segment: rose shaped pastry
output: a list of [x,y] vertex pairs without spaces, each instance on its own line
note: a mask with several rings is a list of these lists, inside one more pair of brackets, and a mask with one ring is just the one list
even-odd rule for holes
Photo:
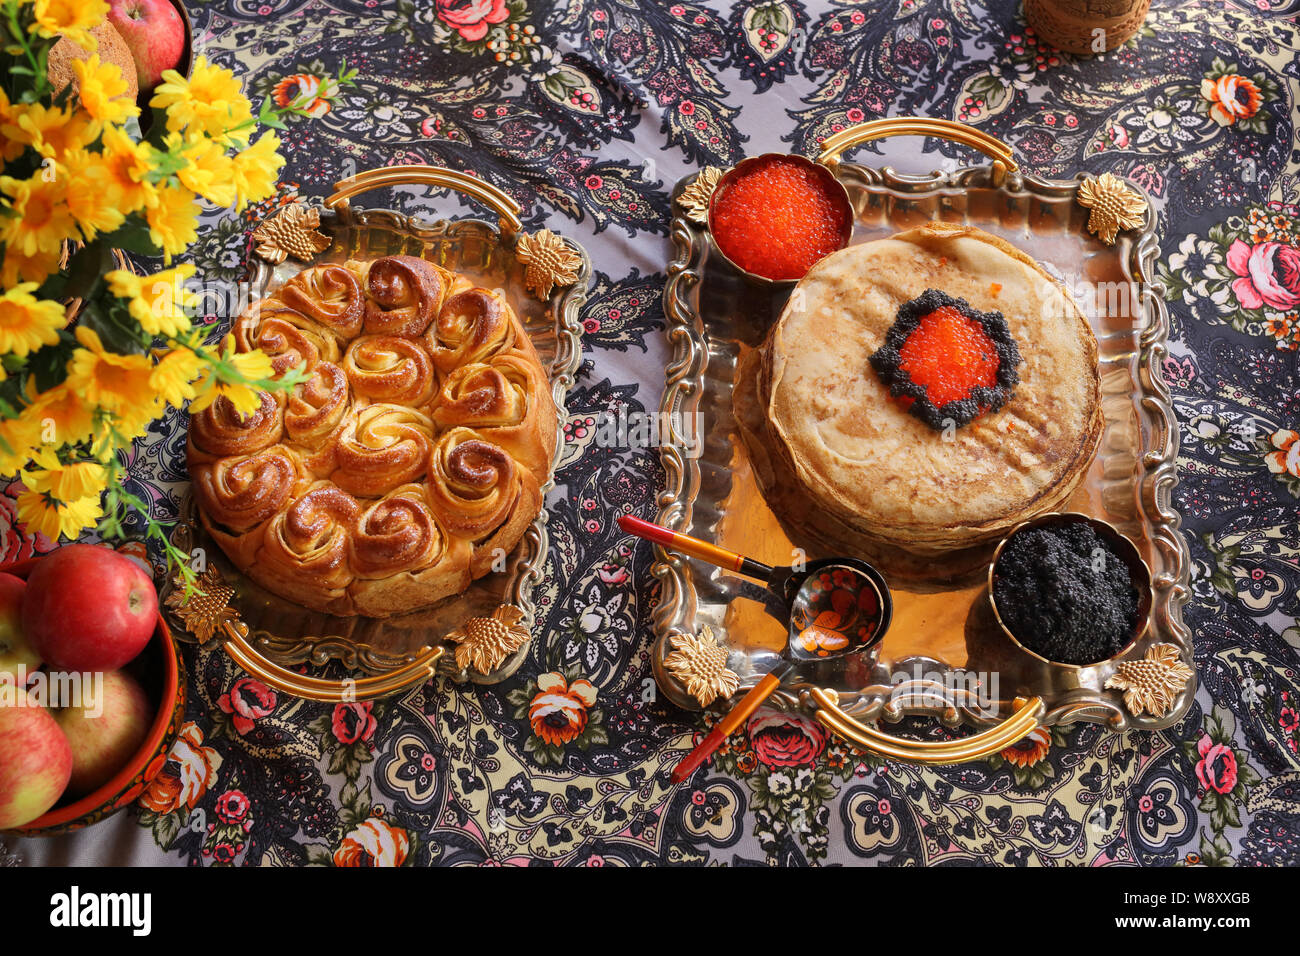
[[432,442],[433,423],[427,416],[416,410],[395,405],[382,404],[368,406],[353,413],[342,426],[334,452],[337,468],[331,477],[336,485],[354,495],[378,496],[424,475]]
[[514,343],[516,323],[508,306],[495,294],[483,288],[472,288],[450,296],[441,310],[434,325],[425,337],[427,345],[440,372],[446,374],[467,364],[483,362],[491,356],[512,347]]
[[237,349],[265,349],[278,377],[300,368],[306,376],[289,391],[266,394],[254,415],[240,417],[223,398],[192,418],[188,461],[202,526],[245,576],[288,602],[328,614],[384,617],[425,609],[468,588],[473,580],[500,568],[543,506],[541,489],[549,483],[556,445],[557,422],[550,382],[525,331],[504,296],[476,288],[469,279],[414,256],[393,256],[306,269],[236,320]]
[[[433,419],[442,428],[465,426],[481,431],[486,438],[502,447],[528,469],[544,471],[554,451],[555,406],[545,392],[545,380],[538,364],[521,353],[515,352],[491,358],[490,363],[461,366],[448,376],[433,404]],[[540,407],[537,414],[529,414],[535,402]]]
[[258,548],[261,527],[286,507],[307,480],[296,455],[283,445],[276,445],[250,455],[221,458],[207,464],[191,465],[195,494],[204,526],[234,561],[251,563]]
[[272,358],[273,375],[277,378],[297,367],[309,372],[320,361],[337,362],[339,357],[338,341],[331,332],[300,313],[286,307],[278,297],[273,296],[261,303],[260,309],[251,310],[239,319],[234,329],[238,350],[244,352],[259,349]]
[[366,301],[360,279],[355,271],[342,265],[333,264],[314,267],[303,271],[290,280],[279,292],[280,301],[288,308],[298,312],[343,340],[355,337],[361,330],[366,308]]
[[377,260],[370,265],[366,279],[366,287],[369,297],[365,314],[364,325],[366,333],[407,336],[420,336],[429,327],[442,304],[450,283],[448,274],[428,261],[413,256],[397,255]]
[[287,401],[284,416],[285,431],[292,442],[308,450],[306,464],[313,472],[324,475],[333,470],[335,442],[329,438],[340,428],[342,420],[349,408],[349,390],[347,376],[340,367],[331,363],[321,362],[313,370],[311,377],[294,388]]
[[390,613],[394,605],[403,606],[427,605],[464,590],[471,582],[472,545],[464,539],[447,534],[433,515],[424,486],[412,483],[398,487],[371,505],[361,516],[353,542],[353,566],[358,578],[350,589],[355,610],[364,615],[380,616]]
[[443,533],[433,516],[421,485],[407,484],[395,489],[371,505],[361,517],[354,541],[353,565],[358,575],[364,577],[386,577],[398,572],[417,571],[435,564],[443,553]]
[[475,570],[489,568],[500,554],[494,553],[508,541],[516,540],[518,534],[540,505],[540,490],[532,473],[518,465],[510,455],[472,430],[464,427],[452,429],[441,436],[430,458],[429,499],[436,517],[451,533],[474,542]]
[[432,360],[419,340],[393,335],[367,335],[354,340],[348,348],[342,364],[357,400],[401,404],[416,407],[426,404],[434,392],[435,376]]
[[219,396],[203,410],[192,416],[189,438],[189,457],[196,463],[226,456],[250,454],[268,447],[280,441],[284,431],[284,414],[281,399],[271,393],[261,392],[258,410],[243,416],[225,396]]
[[316,595],[324,594],[328,603],[340,602],[344,597],[344,590],[353,578],[350,562],[352,540],[361,512],[356,499],[329,482],[317,482],[286,509],[276,514],[266,526],[253,574],[256,579],[270,581],[280,590],[292,589]]

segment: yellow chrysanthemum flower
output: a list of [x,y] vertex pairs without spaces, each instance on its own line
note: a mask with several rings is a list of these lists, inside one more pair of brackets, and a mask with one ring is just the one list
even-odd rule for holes
[[85,50],[96,51],[97,42],[89,30],[104,21],[110,10],[108,0],[33,0],[32,7],[35,22],[31,25],[30,30],[47,39],[63,34]]
[[153,168],[152,148],[145,144],[137,143],[118,127],[110,126],[105,129],[102,140],[101,162],[107,179],[119,192],[119,208],[126,215],[152,204],[155,200],[155,187],[145,179]]
[[29,489],[20,493],[16,500],[16,510],[19,521],[29,533],[41,533],[52,541],[57,541],[61,535],[73,540],[83,531],[96,525],[103,513],[100,496],[93,495],[65,502],[53,498],[47,493]]
[[40,249],[33,255],[27,255],[10,246],[4,250],[4,261],[0,266],[0,286],[9,286],[16,285],[20,282],[35,282],[38,286],[59,268],[59,249]]
[[129,300],[129,312],[147,333],[154,336],[163,335],[174,337],[190,328],[190,321],[184,310],[194,306],[196,297],[185,288],[185,283],[194,273],[194,265],[186,263],[144,278],[125,270],[114,270],[104,274],[110,291],[116,297]]
[[[218,398],[224,396],[241,415],[250,415],[260,407],[261,397],[257,389],[242,383],[221,381],[216,378],[211,367],[207,367],[193,387],[196,394],[190,406],[191,415],[201,411]],[[233,366],[238,374],[251,381],[266,380],[272,377],[271,358],[259,350],[245,353],[234,353],[234,337],[228,334],[223,342],[221,360]]]
[[85,240],[92,241],[99,233],[112,233],[126,220],[120,202],[122,191],[115,183],[101,154],[76,149],[65,156],[64,172],[67,178],[66,199],[69,210],[77,221]]
[[[260,350],[227,355],[227,359],[241,375],[250,380],[265,380],[271,378],[273,374],[273,367],[270,357]],[[225,344],[232,353],[234,344],[232,336],[227,336]]]
[[15,116],[11,103],[4,89],[0,87],[0,163],[6,163],[18,158],[26,148],[26,143],[21,140],[12,138],[2,131],[14,122]]
[[77,78],[80,102],[90,116],[106,124],[120,124],[130,117],[139,115],[139,108],[131,98],[125,95],[128,86],[119,66],[114,63],[101,63],[99,54],[93,54],[85,60],[73,59],[71,66]]
[[17,285],[0,294],[0,354],[13,354],[22,358],[44,346],[58,343],[58,331],[66,325],[65,307],[56,301],[38,299],[31,294],[37,287],[37,283],[29,282]]
[[7,478],[16,475],[32,457],[39,440],[39,423],[34,424],[29,416],[25,415],[12,419],[0,419],[0,475]]
[[173,349],[165,352],[155,366],[151,383],[163,402],[178,408],[183,407],[185,402],[194,398],[196,394],[194,383],[199,377],[203,368],[203,363],[194,353],[186,349]]
[[96,428],[93,405],[86,402],[81,395],[65,382],[38,395],[35,401],[23,412],[21,417],[24,434],[31,433],[31,446],[54,447],[81,442],[94,435]]
[[49,180],[39,172],[32,177],[23,181],[0,175],[0,191],[11,197],[8,204],[15,214],[0,220],[0,240],[27,256],[33,256],[40,251],[58,249],[64,240],[78,237],[77,226],[67,206],[64,177],[56,176]]
[[258,139],[256,143],[235,155],[233,162],[233,179],[237,195],[236,200],[240,209],[249,201],[258,201],[274,195],[278,179],[278,174],[285,161],[278,151],[280,140],[274,132],[268,131]]
[[150,231],[151,240],[162,249],[164,262],[169,264],[172,257],[182,252],[197,239],[197,226],[200,209],[189,190],[173,186],[166,186],[155,191],[153,204],[145,208],[145,215]]
[[96,461],[61,462],[54,450],[41,450],[34,453],[33,462],[37,467],[29,470],[23,476],[24,483],[29,490],[47,493],[58,500],[67,502],[90,496],[98,496],[106,488],[108,473],[104,466]]
[[219,397],[225,397],[241,415],[250,415],[260,407],[261,400],[259,392],[255,389],[243,384],[223,382],[216,379],[211,368],[207,368],[193,385],[194,396],[189,407],[190,414],[196,414],[206,408]]
[[97,333],[82,325],[76,330],[76,338],[82,347],[77,349],[68,363],[67,387],[79,393],[87,403],[110,411],[123,425],[134,426],[128,430],[134,434],[142,420],[145,426],[157,410],[158,400],[150,381],[154,365],[145,355],[123,355],[105,349]]
[[83,110],[35,103],[10,106],[10,118],[0,129],[0,134],[30,146],[47,159],[58,159],[71,150],[85,148],[99,138],[104,127],[102,123]]
[[251,127],[252,114],[250,101],[243,95],[240,83],[231,71],[209,64],[205,57],[200,56],[194,63],[188,80],[175,70],[163,71],[162,80],[150,101],[150,106],[166,110],[168,131],[186,130],[192,134],[201,133],[217,140],[230,139],[247,144]]
[[226,153],[226,149],[216,141],[200,137],[187,143],[181,148],[180,153],[187,161],[187,165],[178,171],[178,178],[184,186],[218,206],[228,207],[235,201],[234,164]]

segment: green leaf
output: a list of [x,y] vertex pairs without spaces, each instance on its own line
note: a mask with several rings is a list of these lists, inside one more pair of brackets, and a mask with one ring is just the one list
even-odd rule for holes
[[160,816],[153,827],[154,838],[160,847],[165,850],[170,848],[175,841],[181,829],[181,825],[178,813],[171,813]]
[[353,805],[354,810],[359,816],[359,822],[362,822],[370,816],[372,808],[372,800],[370,790],[370,783],[368,780],[364,786],[358,793],[355,803]]
[[305,844],[304,848],[307,860],[307,865],[312,866],[320,866],[333,867],[333,857],[329,848],[321,844]]
[[151,240],[149,227],[135,215],[125,221],[123,225],[113,232],[103,237],[103,242],[110,247],[144,256],[153,257],[161,256],[162,250]]
[[264,97],[260,107],[258,121],[263,125],[274,129],[283,130],[287,128],[285,124],[280,117],[280,113],[269,95]]
[[79,317],[79,324],[96,332],[107,349],[121,355],[143,354],[145,350],[142,333],[138,325],[124,320],[123,315],[129,315],[124,308],[116,308],[99,301],[93,300],[85,303]]
[[110,246],[98,240],[84,246],[73,254],[66,270],[68,278],[63,295],[68,298],[88,298],[103,274],[113,268],[113,261]]
[[67,375],[66,365],[72,354],[75,342],[70,334],[65,330],[60,333],[60,341],[58,345],[44,347],[30,355],[28,368],[35,382],[35,388],[38,393],[43,392],[63,382]]

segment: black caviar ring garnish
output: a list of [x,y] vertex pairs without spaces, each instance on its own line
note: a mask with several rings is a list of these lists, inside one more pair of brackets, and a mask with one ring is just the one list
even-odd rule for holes
[[[968,424],[983,413],[999,411],[1010,398],[1019,380],[1018,366],[1023,360],[1002,313],[978,311],[962,298],[955,298],[937,289],[928,289],[919,296],[899,306],[895,320],[886,335],[883,345],[868,360],[894,398],[909,398],[913,401],[908,411],[936,431],[942,431],[951,423],[958,427]],[[913,381],[902,367],[901,350],[910,336],[919,326],[923,318],[943,307],[949,307],[980,325],[996,351],[999,360],[995,386],[976,386],[970,390],[967,397],[936,407],[930,399],[926,387]]]

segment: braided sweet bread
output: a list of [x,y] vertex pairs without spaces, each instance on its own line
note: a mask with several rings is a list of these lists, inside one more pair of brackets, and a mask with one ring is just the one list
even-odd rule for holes
[[233,330],[239,350],[261,349],[271,356],[274,376],[302,367],[309,377],[287,394],[263,393],[260,408],[243,417],[222,397],[191,418],[187,451],[201,522],[235,565],[264,588],[306,607],[333,614],[384,617],[424,607],[457,593],[491,570],[497,555],[511,550],[540,510],[555,451],[557,419],[548,380],[530,340],[505,299],[421,258],[401,255],[308,268],[238,319]]

